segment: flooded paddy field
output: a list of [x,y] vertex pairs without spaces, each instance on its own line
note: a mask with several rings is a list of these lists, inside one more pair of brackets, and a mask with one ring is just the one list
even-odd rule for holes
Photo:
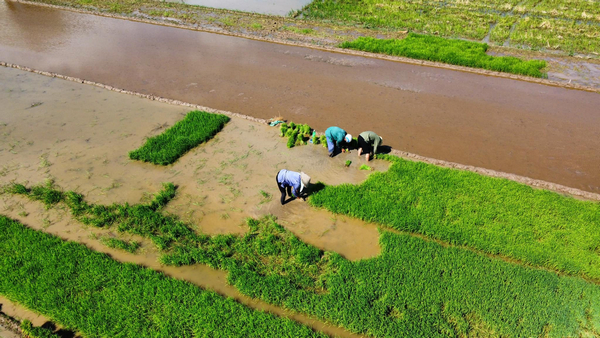
[[[322,249],[337,252],[352,261],[379,255],[379,231],[377,226],[312,208],[301,201],[293,201],[281,207],[274,177],[279,169],[302,170],[312,176],[313,182],[321,181],[327,184],[356,183],[363,181],[369,173],[358,169],[361,163],[355,152],[330,159],[324,147],[309,145],[287,149],[285,138],[280,138],[278,129],[234,117],[213,140],[192,150],[173,165],[164,167],[129,160],[127,153],[140,146],[146,137],[157,134],[181,119],[188,109],[116,93],[93,87],[7,68],[0,68],[0,101],[5,103],[0,121],[0,185],[14,181],[35,184],[51,179],[64,190],[74,190],[85,195],[89,202],[108,204],[115,202],[138,203],[160,190],[163,182],[172,182],[179,186],[176,198],[169,205],[167,212],[175,214],[205,234],[246,233],[245,218],[274,214],[280,223],[303,240]],[[47,210],[40,204],[17,197],[2,194],[0,201],[2,213],[27,225],[86,245],[94,250],[107,253],[117,260],[140,264],[232,297],[250,306],[287,316],[328,334],[348,337],[352,336],[343,330],[244,296],[226,282],[226,273],[203,266],[171,267],[161,266],[157,260],[159,255],[153,244],[140,238],[120,235],[116,230],[84,227],[60,207]],[[118,237],[142,241],[141,253],[135,255],[106,247],[98,240],[102,236]],[[29,319],[36,325],[42,325],[46,318],[28,315],[24,310],[4,302],[3,312]],[[373,160],[369,165],[379,171],[386,170],[390,163]],[[260,194],[261,189],[271,195],[272,199],[266,199]],[[349,168],[343,166],[347,158],[355,163]]]
[[376,130],[394,148],[429,157],[507,172],[561,184],[596,193],[600,188],[600,159],[594,155],[600,143],[596,126],[600,123],[598,94],[460,72],[326,52],[172,28],[24,5],[3,3],[0,12],[4,35],[0,41],[0,60],[39,69],[77,77],[143,93],[148,93],[263,118],[281,115],[290,120],[308,124],[321,131],[331,125],[339,125],[354,134],[367,130]]

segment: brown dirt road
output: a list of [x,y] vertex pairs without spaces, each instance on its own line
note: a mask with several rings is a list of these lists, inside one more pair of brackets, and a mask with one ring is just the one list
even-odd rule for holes
[[90,80],[142,93],[147,93],[263,118],[282,115],[291,120],[309,124],[319,130],[336,124],[355,134],[365,130],[375,130],[394,148],[429,157],[507,172],[561,184],[592,192],[600,192],[600,158],[597,154],[600,147],[600,95],[592,93],[455,71],[339,54],[245,39],[82,14],[8,2],[0,3],[0,60]]

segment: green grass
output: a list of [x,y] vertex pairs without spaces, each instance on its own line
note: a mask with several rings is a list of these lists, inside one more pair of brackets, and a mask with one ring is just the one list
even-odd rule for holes
[[139,248],[140,247],[140,243],[135,241],[127,241],[115,238],[109,237],[102,237],[101,242],[105,245],[109,247],[118,249],[126,251],[131,253],[135,253]]
[[328,186],[311,196],[309,201],[311,205],[383,225],[394,229],[418,233],[454,244],[467,246],[492,254],[500,254],[532,265],[600,280],[600,203],[582,201],[543,190],[538,190],[509,180],[492,178],[469,172],[442,168],[419,162],[410,162],[394,156],[381,155],[377,157],[389,160],[392,164],[386,173],[373,173],[360,185],[344,184],[337,186]]
[[380,239],[382,254],[375,258],[352,262],[334,253],[322,251],[304,243],[275,222],[272,217],[249,221],[250,232],[242,236],[215,236],[207,243],[194,247],[178,247],[173,253],[162,257],[162,263],[173,265],[205,264],[228,271],[228,282],[245,294],[293,310],[304,312],[356,332],[378,337],[399,337],[534,336],[565,337],[600,333],[600,287],[577,277],[559,277],[556,273],[519,266],[456,247],[449,248],[405,234],[383,233]]
[[369,171],[373,170],[373,168],[365,164],[362,165],[358,168],[361,170],[365,170]]
[[488,44],[454,39],[447,39],[438,37],[411,33],[405,38],[400,40],[394,39],[379,39],[368,37],[360,37],[353,41],[341,43],[340,47],[358,50],[412,58],[416,59],[447,63],[449,64],[483,69],[542,78],[547,78],[547,74],[540,71],[546,66],[546,62],[542,60],[533,60],[525,61],[515,57],[499,57],[487,55]]
[[202,289],[190,283],[170,278],[158,272],[132,264],[120,263],[103,254],[95,252],[80,244],[64,241],[54,236],[30,229],[15,221],[0,215],[0,285],[0,293],[9,299],[47,317],[66,328],[82,333],[84,337],[301,337],[324,336],[294,322],[243,306],[233,300]]
[[29,320],[25,320],[21,322],[20,327],[24,336],[28,338],[60,338],[59,334],[54,334],[52,330],[42,327],[34,327]]
[[159,165],[167,165],[173,163],[188,151],[202,143],[208,141],[218,133],[229,120],[228,116],[217,114],[213,114],[201,111],[192,111],[187,114],[185,118],[166,130],[160,135],[147,139],[144,145],[138,149],[130,152],[129,157],[134,160],[149,162]]

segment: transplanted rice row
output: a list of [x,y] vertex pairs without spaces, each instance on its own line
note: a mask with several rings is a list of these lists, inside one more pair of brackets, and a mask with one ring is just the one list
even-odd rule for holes
[[272,217],[259,220],[248,220],[249,232],[242,236],[213,236],[209,242],[200,244],[196,247],[177,245],[172,253],[163,256],[162,261],[167,264],[184,265],[199,263],[229,271],[228,281],[243,293],[283,307],[310,314],[357,332],[379,337],[514,336],[540,336],[561,337],[600,332],[600,287],[576,277],[559,277],[556,273],[519,266],[459,248],[445,248],[438,244],[404,234],[383,233],[381,238],[382,254],[376,258],[352,262],[335,253],[325,252],[304,243],[275,222]]
[[[228,271],[228,281],[246,295],[323,319],[352,331],[377,337],[398,336],[417,336],[438,337],[488,334],[494,336],[538,336],[544,334],[553,337],[573,336],[600,333],[600,286],[577,277],[563,277],[551,272],[515,265],[461,248],[447,247],[405,234],[383,233],[381,238],[382,254],[376,258],[352,262],[335,253],[325,252],[303,242],[268,216],[262,220],[248,220],[249,231],[244,235],[222,235],[210,236],[186,234],[171,242],[160,258],[162,264],[173,265],[203,264]],[[493,189],[493,184],[474,184],[470,181],[460,183],[469,176],[450,177],[456,172],[437,168],[441,173],[434,172],[419,178],[406,172],[407,178],[416,188],[435,191],[433,187],[424,187],[422,182],[432,179],[436,182]],[[389,186],[398,177],[387,177],[405,163],[421,169],[431,169],[426,165],[390,158],[393,164],[388,174],[371,174],[366,183],[379,176]],[[388,196],[389,189],[399,190],[398,186],[391,185],[387,190],[377,186],[382,195],[377,200],[391,201],[399,196]],[[167,190],[151,203],[165,205],[172,194]],[[457,199],[457,203],[472,206],[465,190]],[[356,199],[358,195],[343,191],[348,199]],[[57,195],[57,190],[47,189],[47,195]],[[384,210],[393,211],[398,205],[386,206]],[[14,185],[10,190],[29,190]],[[499,189],[510,198],[510,190]],[[556,196],[539,190],[542,196]],[[35,199],[45,200],[36,194]],[[408,201],[400,198],[398,203]]]
[[68,329],[83,333],[84,337],[326,337],[290,320],[250,309],[232,300],[202,289],[186,282],[167,277],[155,271],[132,264],[123,264],[112,259],[107,255],[95,252],[78,243],[64,241],[52,235],[30,229],[15,221],[0,215],[0,275],[0,294],[32,310],[42,314]]
[[[464,249],[447,247],[405,234],[383,233],[381,238],[382,254],[375,258],[352,263],[335,253],[325,252],[305,243],[276,223],[273,218],[248,221],[249,231],[244,235],[197,235],[182,222],[182,235],[169,242],[160,258],[162,264],[173,265],[203,264],[228,271],[228,281],[246,295],[323,319],[352,331],[377,337],[398,336],[459,336],[489,334],[493,336],[538,336],[544,334],[555,337],[600,333],[600,286],[577,277],[561,277],[554,273],[512,264]],[[468,230],[465,224],[492,214],[503,226],[503,230],[522,236],[518,226],[509,224],[520,217],[535,220],[516,207],[525,202],[532,208],[559,199],[548,207],[554,210],[554,214],[541,210],[547,222],[566,210],[558,202],[572,203],[583,220],[591,216],[585,208],[596,208],[597,204],[578,201],[504,180],[496,180],[470,173],[455,171],[378,155],[393,162],[388,173],[372,173],[364,184],[375,181],[381,184],[372,186],[372,193],[381,194],[374,198],[364,191],[357,193],[335,187],[327,187],[312,197],[314,203],[331,194],[342,195],[341,200],[331,199],[335,204],[377,201],[378,205],[364,204],[400,220],[413,220],[422,225],[445,224],[444,219],[420,220],[414,217],[438,215],[437,207],[444,204],[455,222],[448,229],[449,233],[478,233],[487,239],[492,231],[484,227]],[[7,191],[24,193],[31,198],[54,202],[72,193],[46,187],[28,188],[14,184]],[[149,205],[166,205],[175,192],[167,186]],[[507,254],[496,247],[511,249],[511,244],[485,241],[481,250]],[[443,197],[453,196],[450,201],[426,199],[427,194]],[[534,252],[542,251],[526,242],[522,245]],[[498,209],[477,209],[492,202]],[[399,195],[390,195],[390,191],[409,194],[412,199]],[[65,203],[77,212],[79,204],[72,204],[65,199]],[[417,199],[422,209],[410,212]],[[99,205],[87,205],[89,210],[107,208]],[[507,209],[501,205],[514,199],[512,207]],[[156,220],[166,217],[156,208]],[[353,188],[361,191],[359,186],[343,185],[346,189]],[[492,201],[476,199],[487,195]],[[425,233],[431,236],[436,232],[429,230]],[[473,194],[482,189],[486,194]],[[556,250],[558,256],[566,250]],[[449,190],[446,195],[439,190]]]
[[202,143],[208,141],[218,133],[229,120],[229,117],[219,114],[214,114],[201,111],[192,111],[187,114],[185,118],[166,130],[161,134],[151,138],[147,139],[145,144],[140,148],[129,153],[131,159],[149,162],[159,165],[167,165],[173,163],[188,151]]
[[543,190],[537,190],[525,185],[507,180],[488,177],[471,172],[442,168],[420,162],[412,162],[388,155],[377,155],[393,163],[386,173],[372,173],[366,181],[359,185],[346,184],[326,187],[310,197],[309,201],[313,206],[325,208],[333,212],[347,215],[400,230],[418,233],[440,240],[477,249],[492,254],[498,254],[519,260],[529,264],[584,277],[600,282],[600,203],[580,200]]
[[405,38],[400,40],[394,39],[379,39],[368,37],[360,37],[353,41],[342,43],[339,47],[371,52],[445,63],[456,65],[490,70],[542,78],[547,78],[547,74],[540,71],[547,66],[544,60],[533,60],[525,61],[515,57],[498,57],[485,54],[489,46],[484,43],[453,39],[447,39],[439,37],[411,33]]

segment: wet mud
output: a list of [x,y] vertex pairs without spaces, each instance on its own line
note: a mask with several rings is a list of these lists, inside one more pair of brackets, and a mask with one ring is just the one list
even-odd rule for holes
[[[52,178],[62,189],[82,192],[90,202],[107,204],[127,202],[138,203],[146,201],[150,194],[160,190],[163,182],[172,182],[179,186],[177,197],[169,204],[166,212],[173,213],[196,227],[197,231],[208,234],[246,233],[245,218],[275,214],[280,223],[305,241],[325,250],[337,252],[351,260],[373,257],[379,254],[379,232],[377,226],[312,208],[301,201],[292,201],[281,207],[274,175],[282,168],[307,172],[315,182],[320,181],[327,184],[360,183],[370,173],[357,169],[365,159],[359,159],[355,152],[330,159],[325,148],[319,145],[309,145],[288,149],[277,128],[234,117],[213,140],[192,150],[173,165],[164,167],[129,160],[127,154],[142,144],[145,137],[156,135],[180,120],[189,109],[13,69],[0,67],[0,100],[4,105],[0,121],[0,185],[15,181],[36,184]],[[249,306],[289,317],[331,335],[350,336],[346,331],[307,317],[247,298],[226,283],[226,273],[200,265],[183,267],[163,267],[157,262],[158,254],[152,244],[139,237],[125,236],[111,229],[104,230],[83,226],[71,218],[66,210],[59,208],[47,210],[39,203],[15,196],[1,195],[0,212],[25,224],[57,235],[63,238],[80,242],[95,250],[108,253],[115,259],[144,265],[234,298]],[[142,241],[141,254],[134,255],[105,247],[99,240],[103,235]],[[389,163],[381,161],[372,161],[369,165],[380,171],[388,169]],[[347,169],[343,163],[350,158],[354,163]],[[272,197],[266,198],[260,193],[261,189]]]
[[[600,98],[598,94],[513,80],[347,55],[172,28],[24,5],[3,3],[0,7],[0,20],[6,33],[0,40],[0,60],[90,80],[143,93],[152,94],[263,118],[281,115],[291,120],[310,124],[321,131],[331,125],[339,125],[354,134],[367,130],[376,130],[394,148],[428,157],[506,172],[556,183],[591,192],[600,192],[600,157],[594,155],[600,144],[600,135],[596,127],[600,124]],[[38,26],[47,21],[43,34]]]

